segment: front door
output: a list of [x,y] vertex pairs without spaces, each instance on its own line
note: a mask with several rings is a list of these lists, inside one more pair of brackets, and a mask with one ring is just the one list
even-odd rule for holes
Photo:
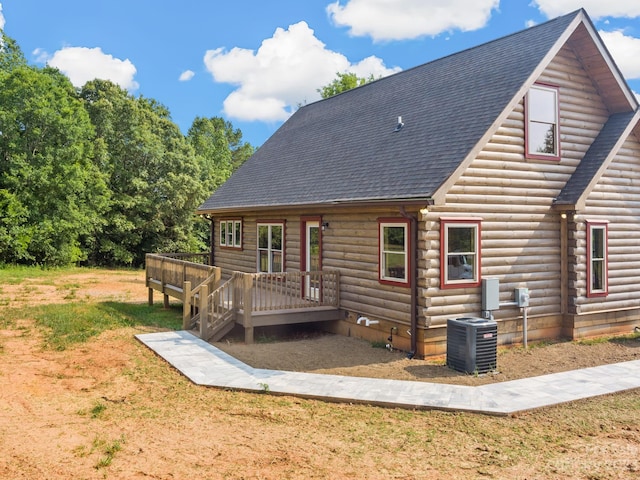
[[321,271],[321,240],[320,221],[307,221],[305,228],[305,263],[305,271],[310,272],[306,275],[305,282],[305,297],[309,299],[316,300],[320,300],[320,275],[312,273]]

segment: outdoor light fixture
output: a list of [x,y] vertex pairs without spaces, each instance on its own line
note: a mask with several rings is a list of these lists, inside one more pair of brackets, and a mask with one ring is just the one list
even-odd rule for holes
[[325,229],[329,227],[329,223],[327,222],[323,222],[321,226],[322,226],[322,230],[324,231]]

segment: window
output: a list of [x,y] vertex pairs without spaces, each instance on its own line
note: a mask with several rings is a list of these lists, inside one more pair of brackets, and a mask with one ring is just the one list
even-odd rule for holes
[[280,273],[284,271],[283,259],[284,233],[284,223],[258,223],[258,251],[257,268],[258,272],[276,273]]
[[534,85],[526,96],[526,129],[525,133],[526,143],[526,154],[528,158],[551,159],[560,159],[559,144],[558,119],[558,89],[550,86]]
[[441,288],[476,286],[480,284],[480,275],[479,271],[480,261],[480,219],[441,219]]
[[591,297],[600,296],[606,296],[608,293],[608,260],[607,256],[608,246],[608,224],[605,222],[587,222],[587,271],[588,283],[587,296]]
[[220,246],[231,248],[242,248],[242,220],[222,220],[220,223]]
[[379,280],[383,283],[403,284],[408,286],[409,280],[409,224],[408,220],[402,219],[379,219],[379,252],[380,256],[379,265]]

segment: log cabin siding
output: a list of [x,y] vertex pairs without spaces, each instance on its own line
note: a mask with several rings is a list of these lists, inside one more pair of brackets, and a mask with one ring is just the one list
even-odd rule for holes
[[[640,142],[633,134],[624,144],[587,198],[585,210],[575,217],[576,237],[576,271],[575,288],[577,295],[575,302],[575,311],[578,315],[604,311],[617,311],[640,307],[638,296],[638,286],[640,282],[640,236],[638,230],[638,222],[640,218]],[[587,298],[587,279],[586,220],[608,222],[608,274],[609,292],[606,297]]]
[[255,225],[255,217],[247,216],[229,217],[230,218],[242,220],[242,245],[241,249],[222,247],[220,245],[220,223],[228,218],[220,217],[214,219],[214,232],[213,236],[214,264],[222,269],[224,277],[228,277],[230,272],[235,271],[246,273],[256,272],[257,261],[256,258],[257,233]]
[[[220,246],[220,222],[225,220],[225,217],[216,218],[214,225],[214,239],[215,265],[222,268],[225,273],[236,271],[247,273],[257,272],[257,223],[266,223],[284,222],[284,270],[291,271],[300,269],[300,218],[291,212],[284,212],[280,214],[259,215],[254,213],[242,215],[242,249],[229,248]],[[232,217],[236,220],[240,217]]]
[[379,280],[379,253],[378,218],[396,218],[400,221],[404,220],[397,208],[393,209],[377,209],[369,210],[351,209],[336,211],[323,217],[330,225],[323,233],[323,268],[340,270],[341,306],[348,311],[376,319],[406,323],[410,322],[410,287],[381,284]]
[[378,282],[379,250],[378,227],[378,218],[395,218],[403,220],[398,208],[388,209],[376,208],[367,210],[350,208],[344,209],[334,209],[328,214],[324,211],[307,211],[287,210],[277,214],[261,215],[255,213],[243,215],[243,241],[241,250],[222,247],[219,244],[220,221],[225,218],[216,219],[214,227],[215,251],[215,264],[228,273],[234,270],[245,272],[255,272],[257,268],[257,222],[266,220],[285,221],[285,271],[300,271],[301,259],[301,217],[322,215],[323,220],[330,224],[322,233],[322,269],[340,271],[341,299],[341,307],[357,315],[369,316],[376,319],[410,323],[410,288],[405,286],[385,285]]
[[[444,205],[432,208],[425,220],[437,226],[440,217],[454,216],[482,218],[481,230],[481,277],[500,278],[500,302],[513,302],[513,288],[528,287],[531,293],[529,314],[533,321],[561,314],[560,253],[560,216],[552,210],[552,204],[607,120],[609,113],[589,77],[571,49],[565,46],[536,81],[559,87],[560,161],[525,159],[525,123],[524,100],[518,104],[446,195]],[[439,273],[437,268],[426,269],[429,287],[421,294],[430,297],[431,303],[423,311],[427,325],[444,326],[448,317],[479,316],[481,308],[480,288],[438,289]],[[499,320],[515,319],[521,314],[518,308],[503,308],[493,314]],[[431,236],[432,247],[439,240]]]

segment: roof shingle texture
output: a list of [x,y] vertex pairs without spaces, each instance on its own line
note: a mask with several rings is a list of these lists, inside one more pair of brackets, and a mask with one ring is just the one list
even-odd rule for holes
[[[198,210],[208,211],[349,202],[428,198],[452,174],[513,98],[580,11],[578,11],[511,35],[390,76],[301,108],[287,121]],[[405,125],[400,131],[394,132],[399,115]]]

